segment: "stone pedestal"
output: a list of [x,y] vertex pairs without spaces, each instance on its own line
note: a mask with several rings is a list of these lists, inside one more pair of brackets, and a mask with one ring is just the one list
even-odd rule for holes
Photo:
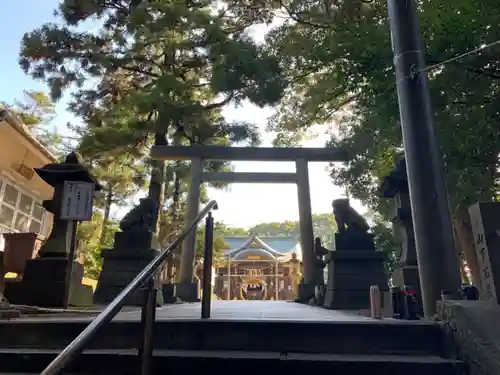
[[378,285],[382,293],[388,291],[388,287],[387,278],[384,271],[384,265],[385,255],[380,252],[376,252],[374,246],[372,237],[369,233],[358,232],[360,233],[344,231],[335,235],[335,244],[336,251],[329,252],[326,258],[328,269],[328,277],[324,307],[332,309],[366,309],[370,307],[370,285]]
[[[147,230],[131,231],[119,232],[115,234],[114,249],[107,249],[102,251],[103,263],[96,290],[94,294],[94,304],[109,304],[154,258],[158,254],[158,250],[153,249],[153,234]],[[138,306],[142,305],[144,298],[143,294],[139,292],[127,298],[125,304]]]
[[[13,304],[37,306],[44,307],[60,307],[64,305],[65,283],[65,278],[67,267],[68,259],[63,257],[46,257],[28,260],[26,263],[22,280],[17,282],[10,282],[5,284],[5,295],[9,302]],[[92,301],[92,288],[82,284],[83,272],[84,272],[83,265],[74,261],[73,266],[72,278],[69,299],[69,305],[76,306],[91,305]]]
[[176,296],[185,302],[199,302],[200,300],[199,295],[199,291],[200,287],[199,280],[190,283],[186,282],[177,283],[175,286],[176,292]]
[[315,288],[315,284],[313,282],[305,284],[303,279],[300,283],[298,283],[296,288],[297,292],[295,301],[301,303],[308,303],[314,296]]
[[162,286],[163,299],[164,303],[169,304],[177,302],[175,284],[169,283],[163,283]]

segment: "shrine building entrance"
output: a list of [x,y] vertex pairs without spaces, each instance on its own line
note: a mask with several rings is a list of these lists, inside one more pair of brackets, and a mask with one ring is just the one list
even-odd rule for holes
[[224,259],[215,264],[215,270],[216,274],[214,286],[214,293],[220,300],[293,300],[297,298],[296,292],[300,277],[300,273],[290,272],[290,269],[299,269],[301,265],[302,251],[298,239],[294,237],[260,237],[253,234],[246,237],[225,237],[224,241],[231,247],[225,253]]
[[240,288],[240,300],[266,300],[268,295],[268,291],[267,284],[263,278],[254,278],[256,277],[244,278],[242,276],[241,280],[242,282]]

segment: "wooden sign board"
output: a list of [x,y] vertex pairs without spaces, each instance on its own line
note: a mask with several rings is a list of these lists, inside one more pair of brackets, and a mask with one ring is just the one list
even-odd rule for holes
[[262,258],[261,256],[251,255],[250,255],[246,258],[249,260],[261,260]]
[[89,221],[92,219],[93,203],[95,184],[86,182],[72,181],[66,181],[64,187],[61,209],[61,219],[71,221]]

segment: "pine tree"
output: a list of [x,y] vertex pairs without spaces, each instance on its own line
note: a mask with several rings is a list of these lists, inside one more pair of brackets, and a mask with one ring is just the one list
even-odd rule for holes
[[93,216],[91,221],[82,222],[78,224],[77,241],[77,255],[84,265],[85,276],[97,280],[102,267],[102,262],[101,251],[105,248],[112,248],[113,244],[114,233],[118,230],[118,221],[109,219],[106,226],[103,225],[104,216],[102,210],[94,210]]
[[[20,63],[25,72],[48,83],[54,100],[59,98],[64,89],[75,85],[80,87],[70,108],[87,123],[81,147],[91,143],[93,152],[144,154],[144,150],[151,144],[166,145],[175,143],[227,144],[244,140],[257,141],[255,128],[246,122],[230,123],[223,118],[220,110],[226,105],[248,99],[261,106],[274,103],[280,99],[284,85],[277,60],[264,54],[246,33],[246,29],[253,24],[258,13],[233,12],[230,5],[222,9],[217,1],[134,1],[112,0],[104,2],[96,0],[64,0],[58,9],[63,25],[47,24],[26,34],[23,40]],[[165,163],[153,160],[148,194],[163,206]],[[102,26],[96,31],[82,31],[76,28],[84,21],[91,21]],[[83,86],[90,78],[98,83],[90,89]]]
[[52,121],[56,115],[55,104],[47,94],[42,91],[28,90],[24,90],[24,100],[16,99],[12,105],[5,104],[11,111],[17,115],[20,119],[29,129],[38,140],[52,152],[55,156],[60,157],[67,151],[66,144],[66,140],[59,133],[55,127],[50,128]]
[[99,246],[103,247],[105,243],[105,239],[108,228],[112,206],[115,205],[121,207],[125,206],[129,203],[128,200],[136,193],[145,186],[145,180],[146,176],[145,169],[145,165],[140,161],[136,161],[126,156],[102,159],[92,162],[92,174],[103,186],[103,193],[95,205],[103,210],[103,215],[102,226],[100,230],[99,242]]

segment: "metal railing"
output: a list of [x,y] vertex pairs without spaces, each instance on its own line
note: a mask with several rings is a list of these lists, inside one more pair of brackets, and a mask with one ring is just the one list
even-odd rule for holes
[[180,236],[175,239],[172,244],[158,254],[119,294],[68,346],[42,371],[40,375],[56,375],[78,355],[82,352],[100,328],[111,322],[125,304],[125,300],[145,284],[145,297],[141,312],[141,324],[143,328],[138,354],[140,359],[140,375],[150,375],[153,347],[153,327],[156,316],[156,293],[154,277],[170,254],[182,243],[189,233],[196,229],[201,220],[206,216],[205,229],[205,252],[203,276],[202,318],[208,318],[210,314],[211,292],[211,272],[213,237],[213,229],[214,223],[211,211],[217,209],[217,202],[214,200],[207,204],[188,228],[183,231]]

